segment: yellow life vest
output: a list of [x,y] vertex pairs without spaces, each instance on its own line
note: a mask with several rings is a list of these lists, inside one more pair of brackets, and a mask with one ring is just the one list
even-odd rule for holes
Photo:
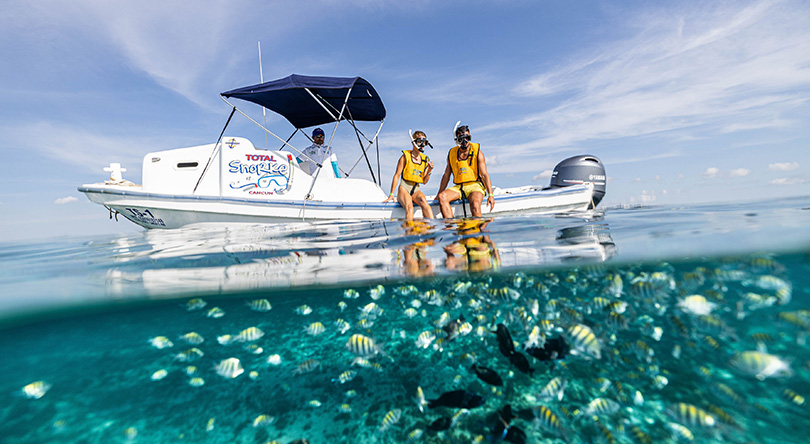
[[464,160],[458,160],[458,156],[459,146],[452,147],[448,156],[448,161],[453,173],[455,184],[461,184],[474,182],[478,181],[479,173],[477,159],[480,145],[476,143],[470,143],[468,157]]
[[429,158],[425,153],[420,153],[420,163],[418,164],[414,163],[411,154],[411,150],[405,150],[403,153],[405,157],[406,163],[402,173],[402,178],[408,181],[418,183],[424,183],[424,179],[423,177],[429,162]]

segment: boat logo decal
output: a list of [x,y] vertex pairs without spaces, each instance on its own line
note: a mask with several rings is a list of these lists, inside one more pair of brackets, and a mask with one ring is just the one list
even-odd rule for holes
[[234,146],[239,145],[239,143],[235,138],[231,138],[230,140],[225,143],[231,150],[232,148],[233,150]]
[[272,155],[260,154],[245,154],[245,160],[234,159],[228,163],[228,173],[231,177],[229,185],[231,189],[240,190],[252,195],[263,195],[284,194],[289,188],[291,180],[291,167],[288,159],[281,159]]
[[155,216],[150,209],[146,208],[145,209],[131,208],[123,208],[130,213],[123,213],[123,215],[134,222],[144,225],[149,225],[153,227],[166,227],[166,223],[162,219]]

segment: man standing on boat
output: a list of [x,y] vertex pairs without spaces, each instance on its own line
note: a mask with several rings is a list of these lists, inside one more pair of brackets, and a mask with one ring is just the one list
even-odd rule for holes
[[303,171],[311,175],[317,170],[318,164],[323,165],[329,155],[328,147],[324,145],[325,137],[324,131],[320,128],[313,129],[312,135],[313,143],[308,147],[303,150],[302,155],[297,158],[299,165]]
[[[422,210],[423,218],[434,218],[433,213],[425,195],[420,188],[420,184],[427,184],[434,165],[424,151],[424,147],[429,144],[424,131],[415,131],[412,136],[412,149],[404,151],[398,162],[397,168],[393,178],[389,196],[384,202],[392,201],[395,197],[406,212],[406,220],[413,221],[414,211],[413,203],[417,203]],[[400,182],[398,189],[395,192],[396,182]]]
[[[474,218],[482,215],[481,206],[486,189],[488,203],[490,213],[494,208],[494,196],[490,177],[487,171],[484,154],[480,150],[480,144],[472,143],[469,129],[467,125],[456,128],[455,135],[457,145],[451,149],[448,155],[446,168],[441,181],[437,197],[443,218],[449,219],[454,216],[449,202],[462,198],[469,201],[471,214]],[[449,189],[445,189],[452,173],[455,185]]]

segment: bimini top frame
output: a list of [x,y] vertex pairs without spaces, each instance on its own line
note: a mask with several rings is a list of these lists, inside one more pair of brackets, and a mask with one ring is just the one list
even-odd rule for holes
[[[290,145],[289,141],[295,133],[303,128],[330,123],[336,123],[326,148],[331,152],[332,142],[340,122],[346,120],[355,131],[362,153],[348,173],[344,172],[347,178],[364,157],[374,182],[380,184],[377,179],[380,175],[378,136],[384,122],[386,111],[379,95],[370,83],[361,77],[328,77],[306,76],[294,74],[284,78],[236,89],[221,93],[223,100],[265,131],[301,155],[301,151]],[[290,122],[296,129],[287,140],[282,139],[238,109],[226,99],[232,97],[252,102],[278,113]],[[380,125],[373,137],[369,138],[356,126],[355,121],[379,121]],[[377,150],[377,173],[376,178],[367,154],[368,149],[376,144]]]

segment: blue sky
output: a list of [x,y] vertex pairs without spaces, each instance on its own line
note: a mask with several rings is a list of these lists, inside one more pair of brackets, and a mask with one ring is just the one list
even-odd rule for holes
[[[265,81],[293,74],[361,76],[373,83],[389,111],[380,139],[384,189],[388,188],[400,150],[408,148],[408,129],[423,129],[437,150],[428,152],[442,170],[456,120],[470,125],[474,141],[481,143],[496,187],[547,183],[553,165],[571,155],[590,153],[603,159],[609,178],[604,205],[636,204],[673,205],[810,195],[810,3],[803,1],[666,2],[618,1],[375,1],[369,0],[198,2],[11,1],[0,10],[0,128],[4,137],[0,147],[0,241],[57,236],[132,232],[140,229],[129,222],[109,222],[105,210],[76,191],[77,185],[102,181],[109,162],[123,163],[126,178],[140,184],[141,159],[147,152],[215,142],[230,110],[217,94],[259,81],[257,43],[261,41]],[[248,137],[258,146],[265,145],[263,133],[237,114],[226,135]],[[334,145],[342,162],[357,159],[356,140],[347,136]],[[284,138],[293,130],[284,119],[268,114],[269,128]],[[244,102],[244,111],[261,120],[260,108]],[[426,187],[429,194],[438,189],[438,176]]]

